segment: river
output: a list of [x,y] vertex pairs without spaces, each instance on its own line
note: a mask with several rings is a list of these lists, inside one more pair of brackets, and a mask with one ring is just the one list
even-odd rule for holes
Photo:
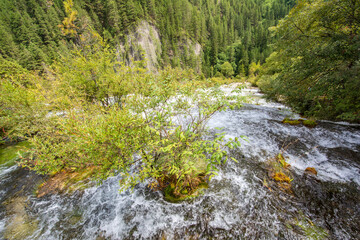
[[[256,88],[246,88],[242,94],[252,96],[252,100],[239,109],[218,113],[208,122],[211,134],[217,133],[216,128],[223,128],[227,137],[247,136],[248,141],[242,141],[242,146],[230,153],[239,162],[229,161],[222,165],[219,174],[212,179],[204,194],[188,202],[171,203],[164,200],[161,192],[154,192],[148,189],[144,183],[139,185],[132,191],[119,193],[119,177],[112,177],[99,185],[95,185],[70,195],[54,195],[37,198],[34,193],[36,186],[42,181],[42,177],[11,164],[17,156],[6,154],[17,146],[1,147],[0,152],[2,159],[0,167],[0,238],[5,239],[154,239],[359,239],[360,233],[360,126],[343,122],[318,121],[316,128],[308,128],[302,125],[296,126],[280,123],[285,117],[300,118],[284,105],[266,101]],[[291,191],[285,191],[269,177],[266,161],[277,155],[281,150],[287,158],[292,176]],[[305,173],[307,166],[317,169],[317,176]]]

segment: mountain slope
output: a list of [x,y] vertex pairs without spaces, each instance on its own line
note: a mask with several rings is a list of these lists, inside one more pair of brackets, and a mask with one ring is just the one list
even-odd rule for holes
[[[275,25],[279,19],[285,16],[294,2],[286,0],[246,0],[242,1],[228,0],[217,1],[209,0],[159,0],[80,0],[73,2],[73,9],[78,13],[73,16],[77,34],[81,34],[86,29],[92,28],[110,42],[113,46],[124,45],[130,33],[144,20],[158,29],[161,42],[158,63],[159,68],[169,65],[173,67],[192,68],[200,70],[209,76],[221,70],[220,66],[228,60],[238,75],[241,64],[246,72],[251,62],[263,62],[272,51],[267,45],[272,41],[267,27]],[[65,54],[70,49],[73,43],[77,43],[76,38],[70,35],[64,36],[59,26],[67,15],[63,3],[70,4],[71,0],[62,1],[58,0],[19,0],[15,2],[9,0],[5,0],[0,3],[0,34],[5,37],[0,38],[0,53],[3,57],[13,59],[28,69],[41,69],[43,64],[50,64],[57,57],[58,53]],[[200,43],[203,54],[199,56],[194,51],[193,46],[198,46]]]

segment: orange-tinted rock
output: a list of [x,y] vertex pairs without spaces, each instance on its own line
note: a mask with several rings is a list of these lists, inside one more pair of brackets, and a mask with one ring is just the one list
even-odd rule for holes
[[291,179],[290,181],[290,178],[283,173],[281,172],[276,172],[273,177],[273,179],[279,182],[285,182],[290,183]]
[[306,173],[314,175],[317,175],[317,170],[316,172],[315,168],[309,167],[308,166],[305,170]]
[[96,167],[90,167],[79,172],[72,172],[62,171],[52,176],[42,184],[38,188],[36,192],[37,197],[39,198],[49,194],[60,194],[66,192],[72,192],[76,190],[80,190],[86,187],[86,185],[90,180],[91,175],[96,171]]

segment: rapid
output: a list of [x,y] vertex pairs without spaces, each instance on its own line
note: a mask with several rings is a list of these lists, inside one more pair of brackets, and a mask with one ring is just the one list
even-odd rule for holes
[[[261,93],[255,88],[248,87],[241,92],[250,97],[250,101],[239,109],[218,113],[212,117],[208,123],[211,135],[221,132],[226,132],[226,137],[246,136],[249,141],[242,141],[242,146],[238,149],[232,150],[231,154],[238,162],[228,161],[222,165],[217,176],[213,177],[203,195],[189,201],[178,203],[172,203],[165,201],[161,192],[155,192],[148,188],[146,183],[137,185],[133,191],[119,192],[119,177],[111,177],[99,185],[94,184],[82,191],[77,191],[72,194],[57,194],[36,198],[34,191],[43,178],[13,164],[16,155],[12,156],[7,153],[14,150],[14,145],[2,147],[0,151],[2,161],[0,167],[0,239],[92,239],[96,240],[107,239],[358,239],[360,232],[360,125],[342,122],[318,121],[316,128],[309,128],[302,125],[295,126],[282,123],[283,119],[287,117],[296,119],[301,117],[282,104],[266,101]],[[269,176],[266,162],[280,152],[286,157],[293,177],[291,184],[291,191],[284,191]],[[306,174],[304,170],[308,167],[316,168],[317,175]],[[222,89],[231,92],[232,86]]]

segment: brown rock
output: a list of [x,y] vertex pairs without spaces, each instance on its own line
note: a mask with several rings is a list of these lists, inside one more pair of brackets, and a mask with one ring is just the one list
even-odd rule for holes
[[305,169],[305,173],[311,174],[316,176],[317,175],[317,171],[314,169],[316,168],[308,167]]

